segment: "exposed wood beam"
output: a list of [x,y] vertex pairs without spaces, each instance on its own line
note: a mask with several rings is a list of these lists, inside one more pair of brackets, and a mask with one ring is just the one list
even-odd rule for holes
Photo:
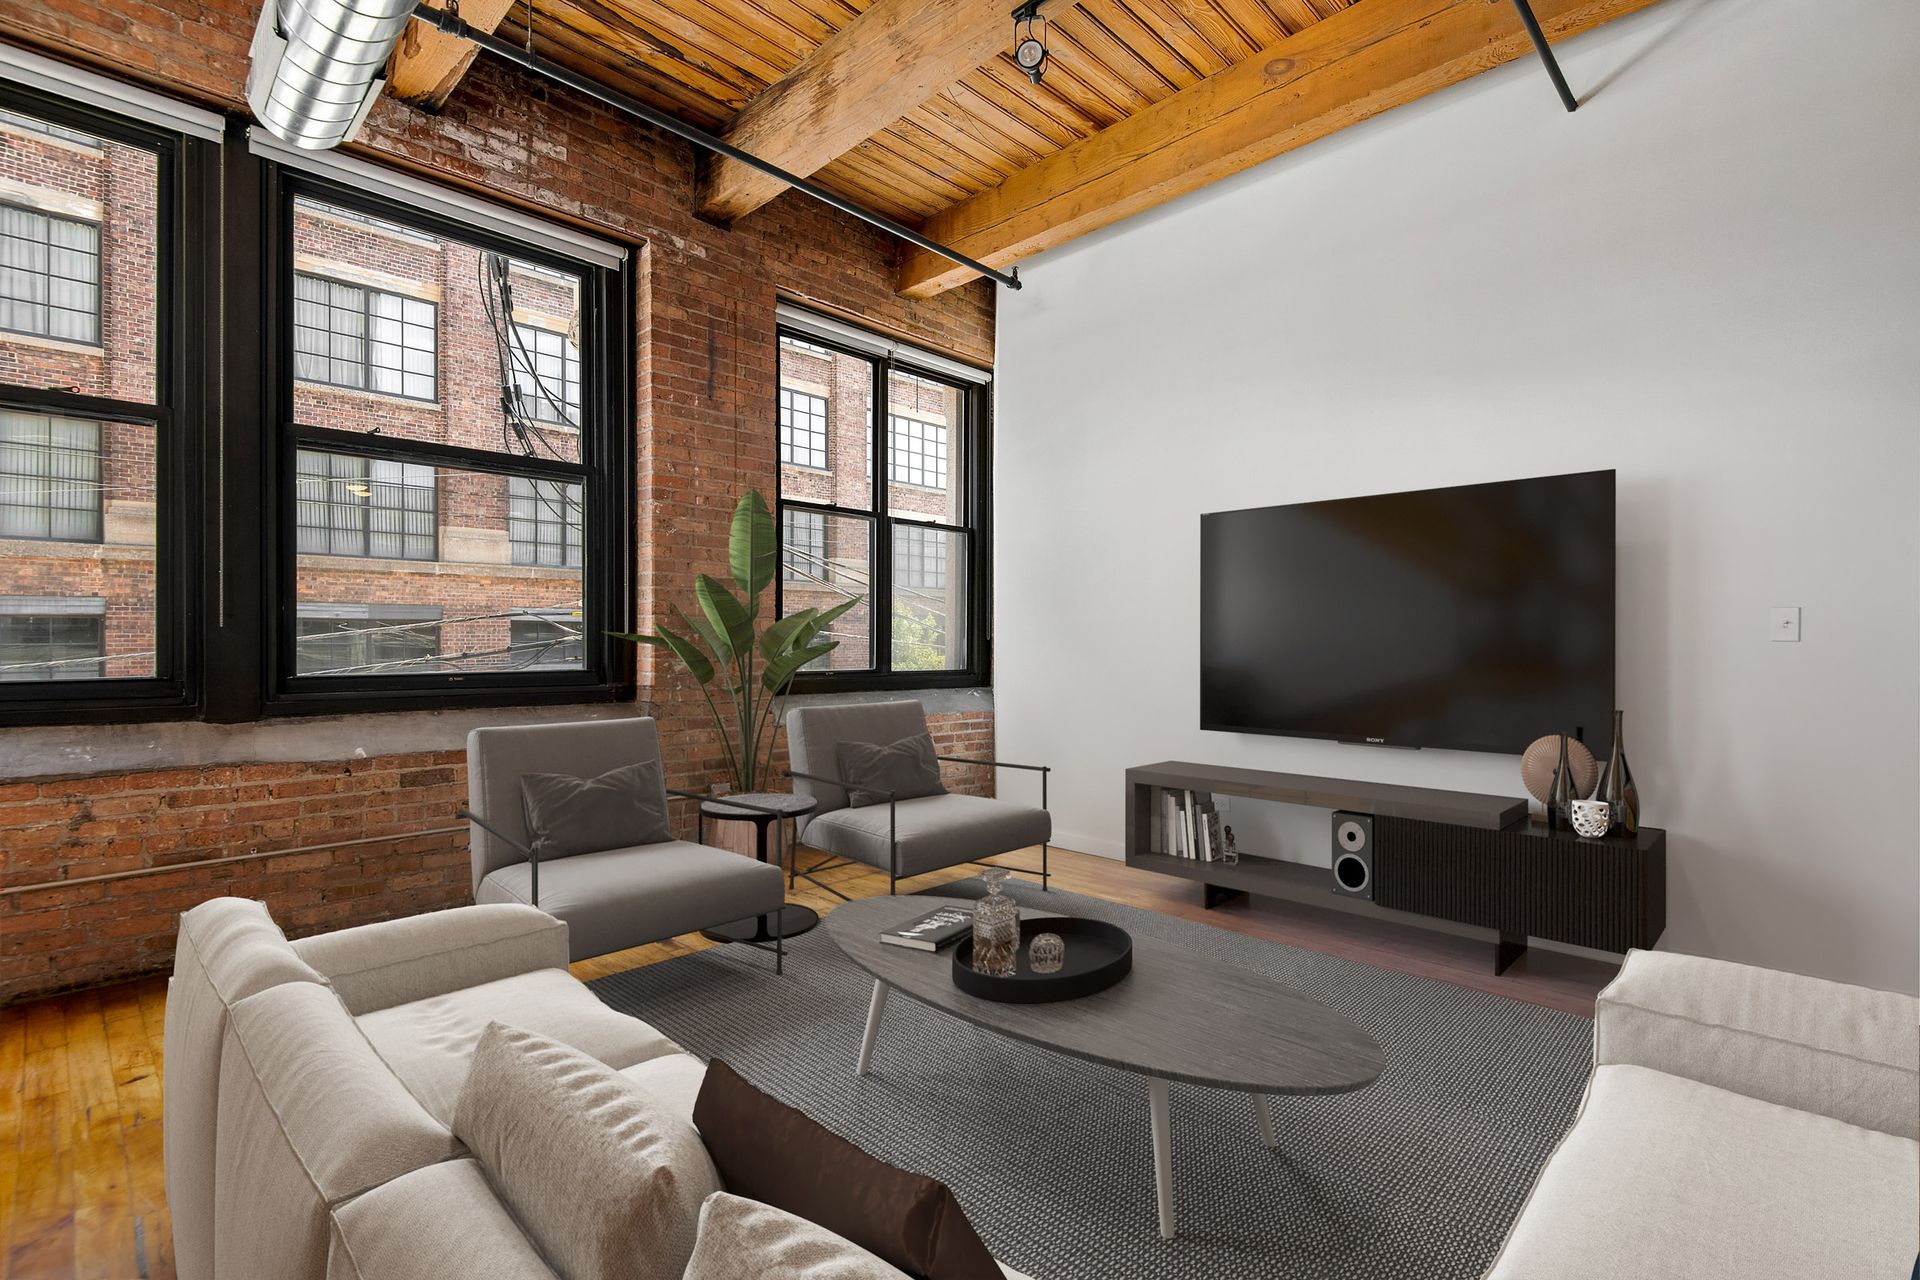
[[[388,71],[388,91],[397,98],[434,111],[440,109],[476,59],[479,51],[472,43],[438,31],[416,18],[410,21],[390,60]],[[490,33],[496,29],[511,8],[515,0],[464,0],[459,9],[460,17],[474,27]],[[429,0],[437,8],[445,8],[444,0]]]
[[[1011,42],[1011,0],[878,0],[806,57],[790,73],[754,97],[722,132],[726,142],[802,176],[809,176],[879,132],[989,60]],[[731,221],[761,206],[786,188],[777,180],[730,159],[715,156],[702,184],[698,208],[704,216]]]
[[[1008,177],[1000,185],[933,215],[920,229],[926,236],[998,269],[1175,198],[1379,113],[1533,52],[1510,0],[1365,0],[1291,35],[1243,61]],[[1656,0],[1534,0],[1534,10],[1548,35],[1562,39],[1652,4]],[[929,298],[976,277],[931,254],[911,249],[902,263],[899,289],[910,297]]]

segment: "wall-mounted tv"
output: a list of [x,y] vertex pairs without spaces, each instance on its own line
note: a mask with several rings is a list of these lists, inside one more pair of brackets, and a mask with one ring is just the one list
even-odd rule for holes
[[1614,695],[1615,473],[1609,470],[1203,514],[1201,545],[1201,722],[1203,729],[1516,754],[1543,733],[1578,732],[1599,756],[1607,752]]

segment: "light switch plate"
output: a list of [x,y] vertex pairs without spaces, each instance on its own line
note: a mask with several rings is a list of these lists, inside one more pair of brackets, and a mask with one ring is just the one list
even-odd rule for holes
[[1801,638],[1801,609],[1796,607],[1776,607],[1771,610],[1770,632],[1773,642],[1799,642]]

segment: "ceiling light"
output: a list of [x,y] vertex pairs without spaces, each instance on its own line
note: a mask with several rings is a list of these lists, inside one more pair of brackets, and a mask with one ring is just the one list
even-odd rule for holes
[[1046,21],[1038,15],[1042,0],[1027,0],[1011,14],[1015,24],[1015,44],[1013,55],[1016,64],[1036,86],[1043,78],[1048,60],[1046,44]]
[[415,0],[266,0],[251,48],[246,93],[250,108],[270,133],[286,143],[311,151],[330,148],[354,137],[380,93],[384,67],[413,10]]

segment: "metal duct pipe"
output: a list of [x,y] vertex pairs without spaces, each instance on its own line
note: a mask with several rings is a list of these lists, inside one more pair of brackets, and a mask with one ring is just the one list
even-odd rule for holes
[[383,80],[383,69],[414,8],[414,0],[267,0],[252,43],[246,93],[254,114],[274,137],[302,149],[319,150],[333,147],[354,137],[378,96]]

